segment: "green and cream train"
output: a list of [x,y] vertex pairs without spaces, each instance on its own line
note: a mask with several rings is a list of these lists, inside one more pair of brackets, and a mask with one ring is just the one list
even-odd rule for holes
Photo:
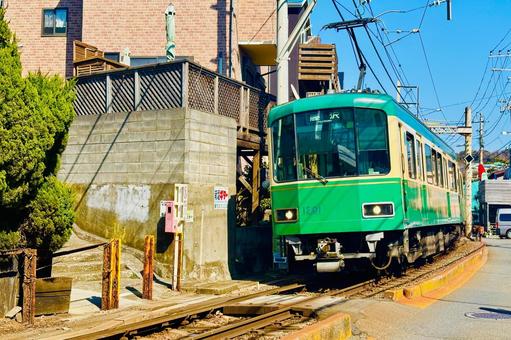
[[410,112],[387,95],[368,93],[341,93],[301,99],[272,108],[268,118],[271,138],[270,167],[274,246],[274,262],[291,266],[303,264],[313,265],[318,272],[337,272],[352,264],[356,267],[363,265],[383,269],[393,264],[412,263],[421,258],[427,258],[447,248],[460,235],[464,221],[462,207],[462,178],[455,159],[454,151]]

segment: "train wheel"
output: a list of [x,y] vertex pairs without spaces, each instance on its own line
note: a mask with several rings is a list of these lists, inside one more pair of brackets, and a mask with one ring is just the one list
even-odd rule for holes
[[408,264],[405,256],[401,256],[401,258],[394,257],[390,268],[391,274],[396,277],[400,277],[404,275],[406,272]]

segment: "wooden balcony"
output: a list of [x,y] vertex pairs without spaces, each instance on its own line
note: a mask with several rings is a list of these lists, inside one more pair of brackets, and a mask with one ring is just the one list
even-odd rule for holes
[[73,54],[74,76],[81,76],[122,68],[127,68],[128,66],[118,62],[104,58],[104,52],[98,49],[97,47],[75,40],[73,48]]
[[97,115],[106,113],[157,110],[182,107],[225,116],[235,119],[238,125],[238,146],[259,151],[264,138],[267,114],[269,109],[275,102],[275,98],[260,90],[206,69],[194,62],[185,59],[169,63],[165,63],[115,70],[107,70],[99,73],[77,76],[75,110],[78,115]]
[[[338,73],[336,48],[334,44],[324,44],[312,42],[314,43],[302,44],[299,45],[299,54],[298,77],[299,81],[314,82],[332,82],[332,87],[338,91]],[[306,87],[311,87],[309,83]]]

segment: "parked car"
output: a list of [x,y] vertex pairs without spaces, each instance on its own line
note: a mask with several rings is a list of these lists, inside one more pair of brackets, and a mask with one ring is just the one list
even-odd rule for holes
[[496,218],[496,227],[497,235],[498,235],[502,238],[506,237],[506,238],[510,239],[511,237],[511,211],[510,207],[505,209],[500,209],[497,211]]

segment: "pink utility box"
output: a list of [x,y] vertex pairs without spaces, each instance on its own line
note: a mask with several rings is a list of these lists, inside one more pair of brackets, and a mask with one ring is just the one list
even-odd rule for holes
[[175,214],[175,208],[174,201],[168,201],[166,202],[165,203],[165,232],[170,233],[174,233],[178,232],[177,227],[177,220]]

